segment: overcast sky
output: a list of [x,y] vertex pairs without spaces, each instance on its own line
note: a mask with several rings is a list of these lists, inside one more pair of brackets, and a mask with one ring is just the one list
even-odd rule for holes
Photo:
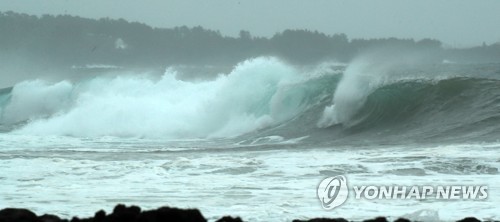
[[155,27],[194,26],[200,25],[206,28],[219,30],[226,35],[236,36],[242,28],[257,36],[271,36],[277,32],[292,28],[316,30],[330,34],[345,33],[350,38],[393,37],[420,39],[427,37],[439,39],[452,46],[467,46],[500,42],[500,0],[352,0],[199,0],[195,1],[191,0],[0,0],[0,11],[12,11],[38,15],[45,14],[67,14],[93,18],[110,17],[142,22]]

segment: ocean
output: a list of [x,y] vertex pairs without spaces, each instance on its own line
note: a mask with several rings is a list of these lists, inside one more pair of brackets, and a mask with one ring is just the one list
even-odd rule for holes
[[[359,220],[380,216],[399,217],[425,221],[450,221],[472,216],[482,219],[499,220],[500,186],[500,63],[462,64],[450,62],[422,64],[409,61],[397,62],[359,58],[347,64],[327,62],[312,66],[292,65],[274,57],[260,57],[240,62],[230,70],[210,79],[181,79],[182,71],[170,66],[160,75],[111,67],[109,73],[94,75],[91,66],[87,67],[88,76],[54,80],[43,76],[27,79],[0,90],[0,208],[10,207],[27,208],[39,214],[50,213],[66,217],[77,216],[88,217],[101,208],[110,212],[115,204],[138,205],[146,209],[168,206],[200,209],[204,216],[213,221],[225,215],[239,216],[246,221],[285,221],[316,217],[342,217]],[[324,210],[317,194],[318,186],[323,178],[345,175],[349,185],[384,186],[488,186],[487,199],[461,199],[455,200],[434,198],[382,199],[357,199],[351,193],[346,202],[332,210]]]

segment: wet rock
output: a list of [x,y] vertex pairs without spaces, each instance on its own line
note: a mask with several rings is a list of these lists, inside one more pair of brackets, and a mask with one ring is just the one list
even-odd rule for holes
[[[127,222],[132,222],[137,221],[138,218],[141,213],[141,209],[139,207],[135,206],[127,207],[124,205],[120,204],[115,207],[112,214],[108,215],[105,219],[100,221],[106,221]],[[102,214],[104,214],[98,212],[100,218],[104,218]]]
[[386,218],[384,217],[378,217],[374,219],[365,220],[362,222],[388,222]]
[[293,222],[349,222],[346,219],[342,218],[313,218],[315,219],[305,220],[293,220]]
[[104,222],[106,217],[106,214],[104,210],[99,210],[101,211],[96,212],[94,216],[94,221],[97,222]]
[[206,219],[202,215],[200,211],[196,209],[180,209],[167,207],[163,207],[156,210],[146,211],[141,214],[138,218],[138,221],[151,222],[169,221],[186,222],[206,222]]
[[229,216],[225,216],[221,218],[216,221],[217,222],[243,222],[241,218],[238,217],[234,218]]
[[456,221],[459,222],[481,222],[481,221],[474,217],[469,217]]
[[[163,222],[167,221],[184,222],[206,222],[206,220],[198,209],[182,209],[167,207],[162,207],[155,210],[143,211],[137,206],[132,206],[128,207],[122,204],[119,204],[114,208],[112,213],[107,215],[105,211],[101,210],[95,213],[94,217],[82,219],[74,217],[69,221],[74,222]],[[46,214],[39,217],[34,213],[26,209],[7,208],[0,211],[0,222],[69,222],[65,219],[62,219],[55,215]],[[302,220],[293,220],[293,222],[348,222],[348,220],[341,218],[312,218],[314,219]],[[237,217],[225,216],[215,222],[244,222],[241,218]],[[377,217],[377,218],[365,220],[362,222],[388,222],[387,218],[383,217]],[[474,217],[468,217],[457,221],[458,222],[480,222],[480,220]],[[399,218],[393,222],[410,222],[410,220],[403,218]]]
[[19,221],[28,222],[39,222],[39,219],[36,214],[26,209],[9,208],[5,208],[7,209],[0,210],[0,222],[15,222]]
[[40,215],[39,220],[41,222],[61,222],[66,221],[68,220],[63,220],[62,219],[55,215],[45,214],[41,216]]

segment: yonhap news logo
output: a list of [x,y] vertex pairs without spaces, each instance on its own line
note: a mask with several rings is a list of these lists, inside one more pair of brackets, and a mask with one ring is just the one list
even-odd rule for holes
[[[464,200],[468,199],[483,200],[488,197],[488,186],[467,185],[433,186],[428,185],[410,186],[372,186],[353,186],[352,189],[355,199],[364,199],[368,200],[381,199],[397,199],[401,200],[408,199],[426,199],[449,200]],[[323,208],[329,210],[342,205],[347,199],[350,191],[347,183],[347,179],[344,175],[340,175],[333,177],[329,177],[322,180],[318,186],[317,191],[317,195]]]
[[329,210],[341,205],[347,200],[348,194],[347,180],[345,176],[340,175],[338,176],[325,178],[319,185],[317,191],[318,198],[320,199],[323,208]]

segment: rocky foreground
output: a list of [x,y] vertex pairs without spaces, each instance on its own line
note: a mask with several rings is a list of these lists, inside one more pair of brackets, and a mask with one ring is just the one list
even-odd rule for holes
[[[116,206],[111,214],[106,214],[106,212],[102,210],[95,213],[94,217],[88,218],[80,218],[74,217],[71,219],[62,219],[55,215],[51,215],[47,214],[39,216],[27,209],[7,208],[0,210],[0,222],[206,222],[206,220],[199,210],[195,209],[182,209],[166,207],[162,207],[155,210],[142,211],[139,207],[135,206],[125,207],[127,206],[121,204]],[[302,220],[293,220],[293,222],[347,222],[348,220],[341,218],[314,218],[316,219]],[[238,217],[225,216],[215,221],[218,222],[242,222],[243,220]],[[384,217],[377,217],[379,218],[365,220],[362,222],[387,222],[388,220]],[[473,217],[469,217],[458,221],[459,222],[478,222],[481,221]],[[397,222],[408,222],[411,220],[400,218],[394,221]]]

